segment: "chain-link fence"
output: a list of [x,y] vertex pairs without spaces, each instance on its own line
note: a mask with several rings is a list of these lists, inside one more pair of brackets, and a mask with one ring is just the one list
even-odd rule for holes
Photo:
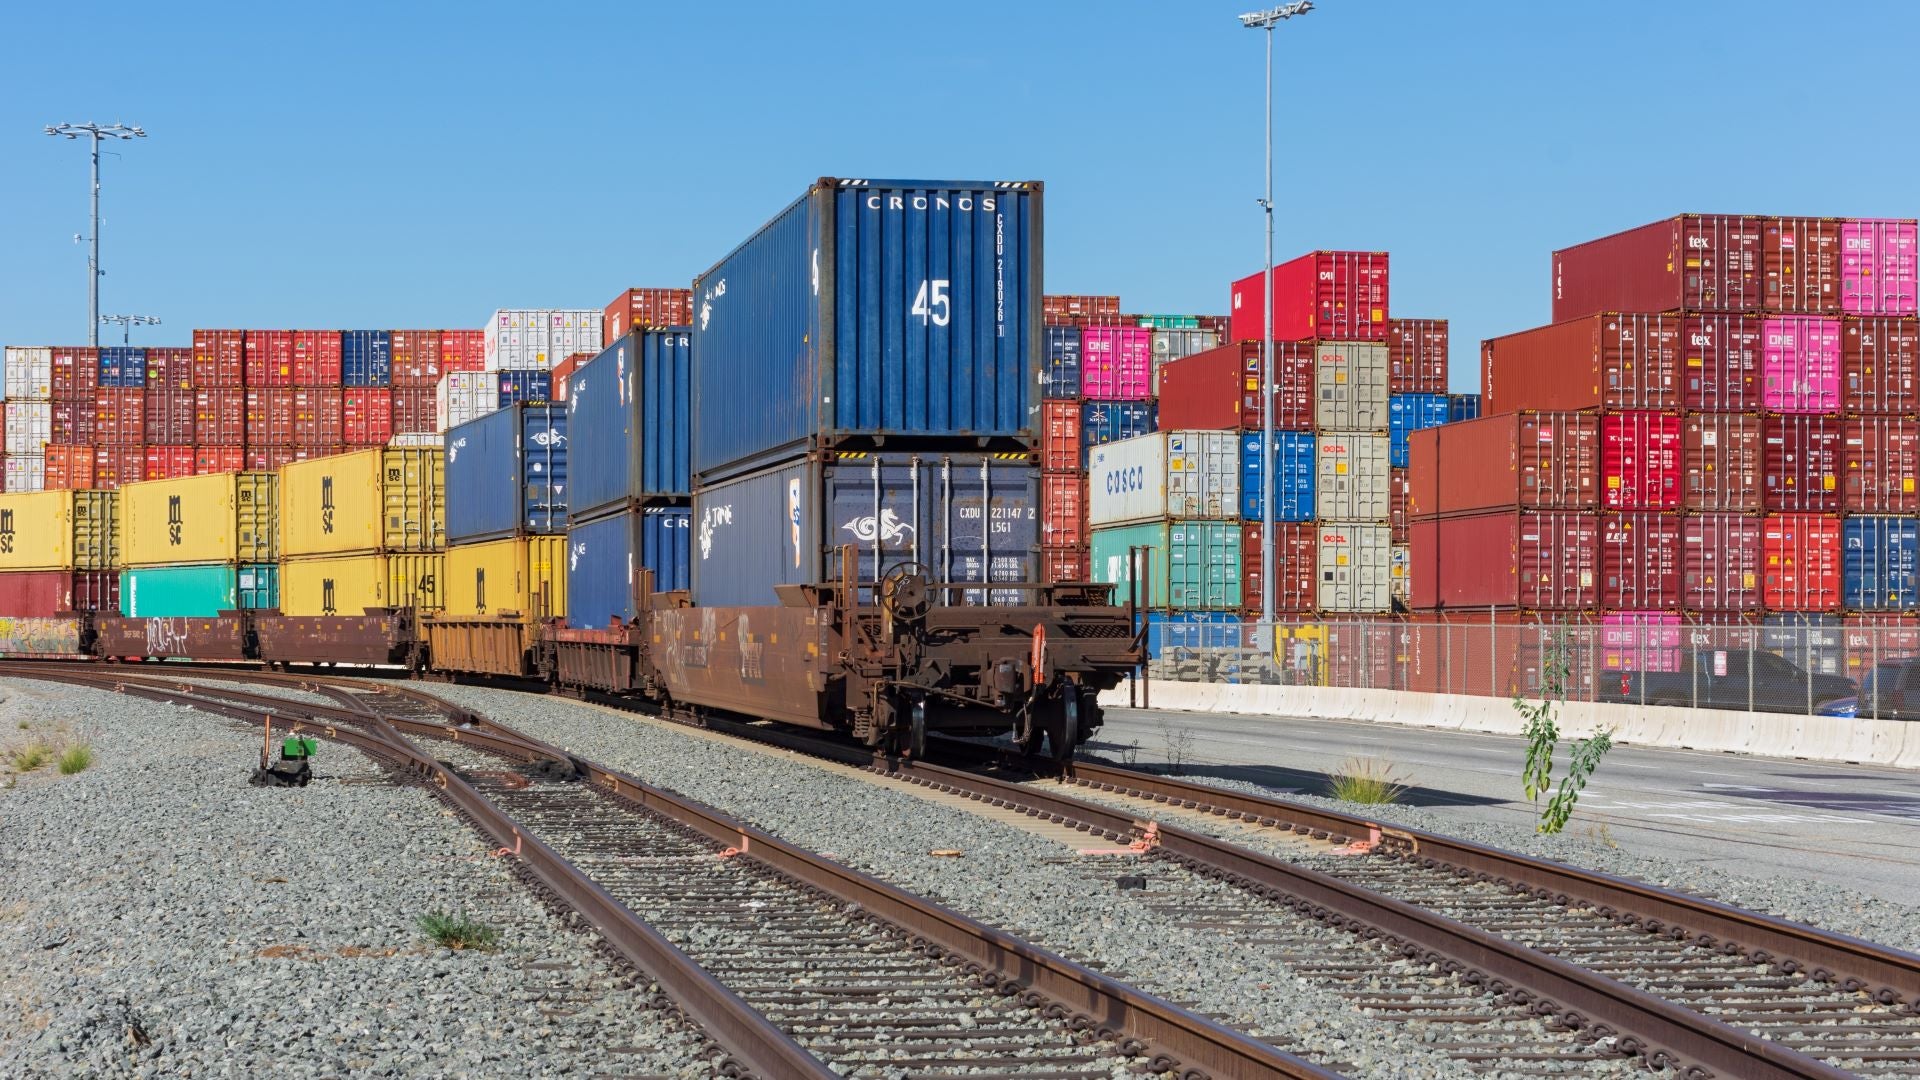
[[1272,653],[1257,647],[1253,625],[1192,627],[1185,633],[1156,628],[1149,676],[1163,680],[1385,689],[1507,698],[1542,694],[1550,664],[1563,668],[1566,699],[1906,719],[1920,717],[1920,621],[1894,617],[1868,624],[1816,616],[1758,623],[1707,622],[1675,615],[1526,620],[1497,615],[1423,620],[1292,621],[1276,624]]

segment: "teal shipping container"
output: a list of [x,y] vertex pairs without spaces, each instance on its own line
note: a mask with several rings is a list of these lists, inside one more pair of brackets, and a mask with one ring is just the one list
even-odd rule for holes
[[1242,529],[1239,521],[1174,521],[1093,530],[1091,541],[1091,572],[1093,581],[1120,585],[1114,601],[1126,604],[1131,575],[1128,554],[1131,547],[1147,547],[1150,564],[1145,574],[1146,594],[1142,605],[1153,610],[1190,611],[1230,611],[1242,609]]
[[127,618],[212,617],[223,611],[247,609],[270,609],[278,607],[278,568],[274,563],[253,564],[199,564],[130,569],[121,574],[121,611]]

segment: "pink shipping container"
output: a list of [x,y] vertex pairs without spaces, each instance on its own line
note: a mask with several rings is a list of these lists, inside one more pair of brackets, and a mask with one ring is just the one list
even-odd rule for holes
[[1817,512],[1838,512],[1842,506],[1841,476],[1844,444],[1843,422],[1835,416],[1783,415],[1763,417],[1762,469],[1764,490],[1763,505],[1770,512],[1800,511]]
[[1601,419],[1602,471],[1602,508],[1608,510],[1674,510],[1680,506],[1683,474],[1682,419],[1678,414],[1638,411],[1604,413]]
[[1761,610],[1763,518],[1744,514],[1716,513],[1686,516],[1682,519],[1681,592],[1683,609],[1703,613],[1752,613]]
[[1683,402],[1688,410],[1727,411],[1758,410],[1761,406],[1762,377],[1765,335],[1762,316],[1742,314],[1706,314],[1690,313],[1683,316],[1681,325]]
[[1920,225],[1911,219],[1847,219],[1841,224],[1841,288],[1842,312],[1851,315],[1916,315],[1920,290]]
[[1152,348],[1152,330],[1140,327],[1088,327],[1082,331],[1082,396],[1086,398],[1135,401],[1149,399],[1152,395],[1151,370]]
[[1612,671],[1676,672],[1681,670],[1682,617],[1677,613],[1662,611],[1616,611],[1602,613],[1600,634],[1603,670]]
[[1762,599],[1764,606],[1773,611],[1808,612],[1831,611],[1839,606],[1842,583],[1841,520],[1835,516],[1806,513],[1771,515],[1765,519],[1762,541],[1764,564]]
[[1682,585],[1681,580],[1682,547],[1681,518],[1676,514],[1653,512],[1628,512],[1602,514],[1601,545],[1602,575],[1600,605],[1603,609],[1677,609],[1681,604]]
[[1920,412],[1920,320],[1905,317],[1873,316],[1842,319],[1842,408],[1849,414],[1900,414]]
[[350,446],[364,446],[381,445],[387,442],[393,434],[393,396],[386,388],[349,388],[343,391],[342,405],[343,442]]
[[1907,417],[1875,416],[1849,419],[1843,422],[1842,507],[1849,514],[1920,514],[1920,421]]
[[1841,322],[1836,318],[1813,316],[1780,316],[1764,319],[1762,406],[1767,410],[1784,413],[1837,413],[1841,406]]

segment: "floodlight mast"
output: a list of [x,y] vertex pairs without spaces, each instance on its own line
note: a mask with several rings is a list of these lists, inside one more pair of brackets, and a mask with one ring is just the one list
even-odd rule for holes
[[123,325],[123,345],[130,345],[130,328],[135,325],[160,325],[162,321],[159,317],[137,314],[109,314],[98,317],[101,323]]
[[98,278],[103,275],[100,263],[100,143],[102,139],[128,140],[147,137],[142,127],[119,124],[104,125],[88,123],[49,125],[44,128],[45,134],[74,140],[86,136],[91,140],[91,226],[89,268],[89,344],[97,348],[100,322]]

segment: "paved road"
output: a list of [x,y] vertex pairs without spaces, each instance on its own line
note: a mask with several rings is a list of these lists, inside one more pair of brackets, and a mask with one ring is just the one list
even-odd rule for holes
[[[1580,802],[1569,833],[1604,830],[1627,851],[1707,864],[1749,876],[1810,877],[1848,885],[1910,905],[1920,893],[1920,772],[1705,752],[1620,746],[1606,756]],[[1391,763],[1412,786],[1406,801],[1435,810],[1438,832],[1449,819],[1529,826],[1533,816],[1519,785],[1525,744],[1516,737],[1440,731],[1356,722],[1113,709],[1095,740],[1094,749],[1112,753],[1118,745],[1137,744],[1139,762],[1165,762],[1184,740],[1189,770],[1323,795],[1328,771],[1357,755]]]

